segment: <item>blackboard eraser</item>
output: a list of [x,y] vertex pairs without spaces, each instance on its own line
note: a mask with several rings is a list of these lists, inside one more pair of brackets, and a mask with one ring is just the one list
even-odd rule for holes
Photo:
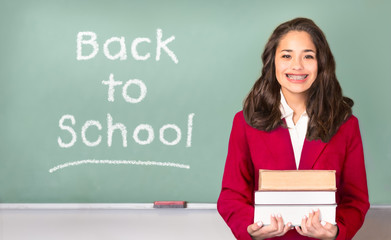
[[155,207],[153,208],[186,208],[186,201],[155,201],[153,206]]

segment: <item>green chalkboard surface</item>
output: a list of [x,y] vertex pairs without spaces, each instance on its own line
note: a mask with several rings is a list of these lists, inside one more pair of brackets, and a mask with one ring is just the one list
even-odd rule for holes
[[203,203],[216,203],[219,192],[233,116],[241,107],[242,101],[259,75],[261,67],[260,54],[273,29],[282,22],[300,16],[312,18],[325,32],[337,62],[337,74],[345,94],[355,100],[354,114],[359,118],[364,144],[371,203],[376,204],[391,204],[390,184],[391,180],[391,112],[390,106],[391,74],[391,27],[391,5],[389,1],[280,1],[119,1],[0,1],[0,203],[142,203],[160,200],[180,200]]

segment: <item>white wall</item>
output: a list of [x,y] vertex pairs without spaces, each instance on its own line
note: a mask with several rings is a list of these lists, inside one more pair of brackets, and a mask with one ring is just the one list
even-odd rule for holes
[[[218,239],[231,240],[235,239],[217,212],[215,208],[208,206],[204,210],[197,207],[185,209],[154,209],[142,206],[134,209],[121,205],[107,205],[103,208],[89,205],[61,205],[62,207],[47,205],[8,205],[0,204],[0,240],[127,240],[134,239],[141,240],[156,239],[171,240],[182,239],[199,240]],[[373,206],[368,213],[364,225],[354,239],[359,240],[391,240],[391,206]]]
[[203,239],[235,239],[228,228],[215,209],[136,209],[132,210],[128,209],[117,210],[107,209],[102,210],[94,209],[77,210],[67,209],[59,210],[51,209],[47,210],[39,209],[0,209],[0,240],[94,240],[165,239],[175,240],[192,239],[196,240]]

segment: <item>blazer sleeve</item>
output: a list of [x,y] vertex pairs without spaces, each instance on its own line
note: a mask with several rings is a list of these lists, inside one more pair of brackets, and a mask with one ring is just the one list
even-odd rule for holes
[[253,197],[254,191],[254,168],[251,159],[245,131],[246,123],[242,112],[238,112],[235,116],[231,132],[228,148],[228,152],[224,171],[221,192],[217,204],[217,209],[237,239],[244,240],[251,239],[251,238],[247,231],[247,226],[253,223],[254,213]]
[[347,121],[351,123],[347,125],[348,129],[347,140],[347,149],[344,163],[342,167],[340,188],[337,192],[337,200],[338,206],[336,212],[336,219],[339,230],[336,240],[341,240],[352,239],[353,237],[363,224],[365,216],[369,208],[368,192],[364,159],[363,147],[357,118],[353,116]]

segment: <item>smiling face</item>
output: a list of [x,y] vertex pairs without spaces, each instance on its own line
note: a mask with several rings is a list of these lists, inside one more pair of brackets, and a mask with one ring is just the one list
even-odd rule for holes
[[277,80],[281,86],[281,89],[285,97],[296,95],[306,96],[306,92],[311,86],[317,77],[318,69],[316,52],[316,48],[309,34],[304,31],[290,31],[280,39],[279,45],[277,47],[275,55],[275,71]]

